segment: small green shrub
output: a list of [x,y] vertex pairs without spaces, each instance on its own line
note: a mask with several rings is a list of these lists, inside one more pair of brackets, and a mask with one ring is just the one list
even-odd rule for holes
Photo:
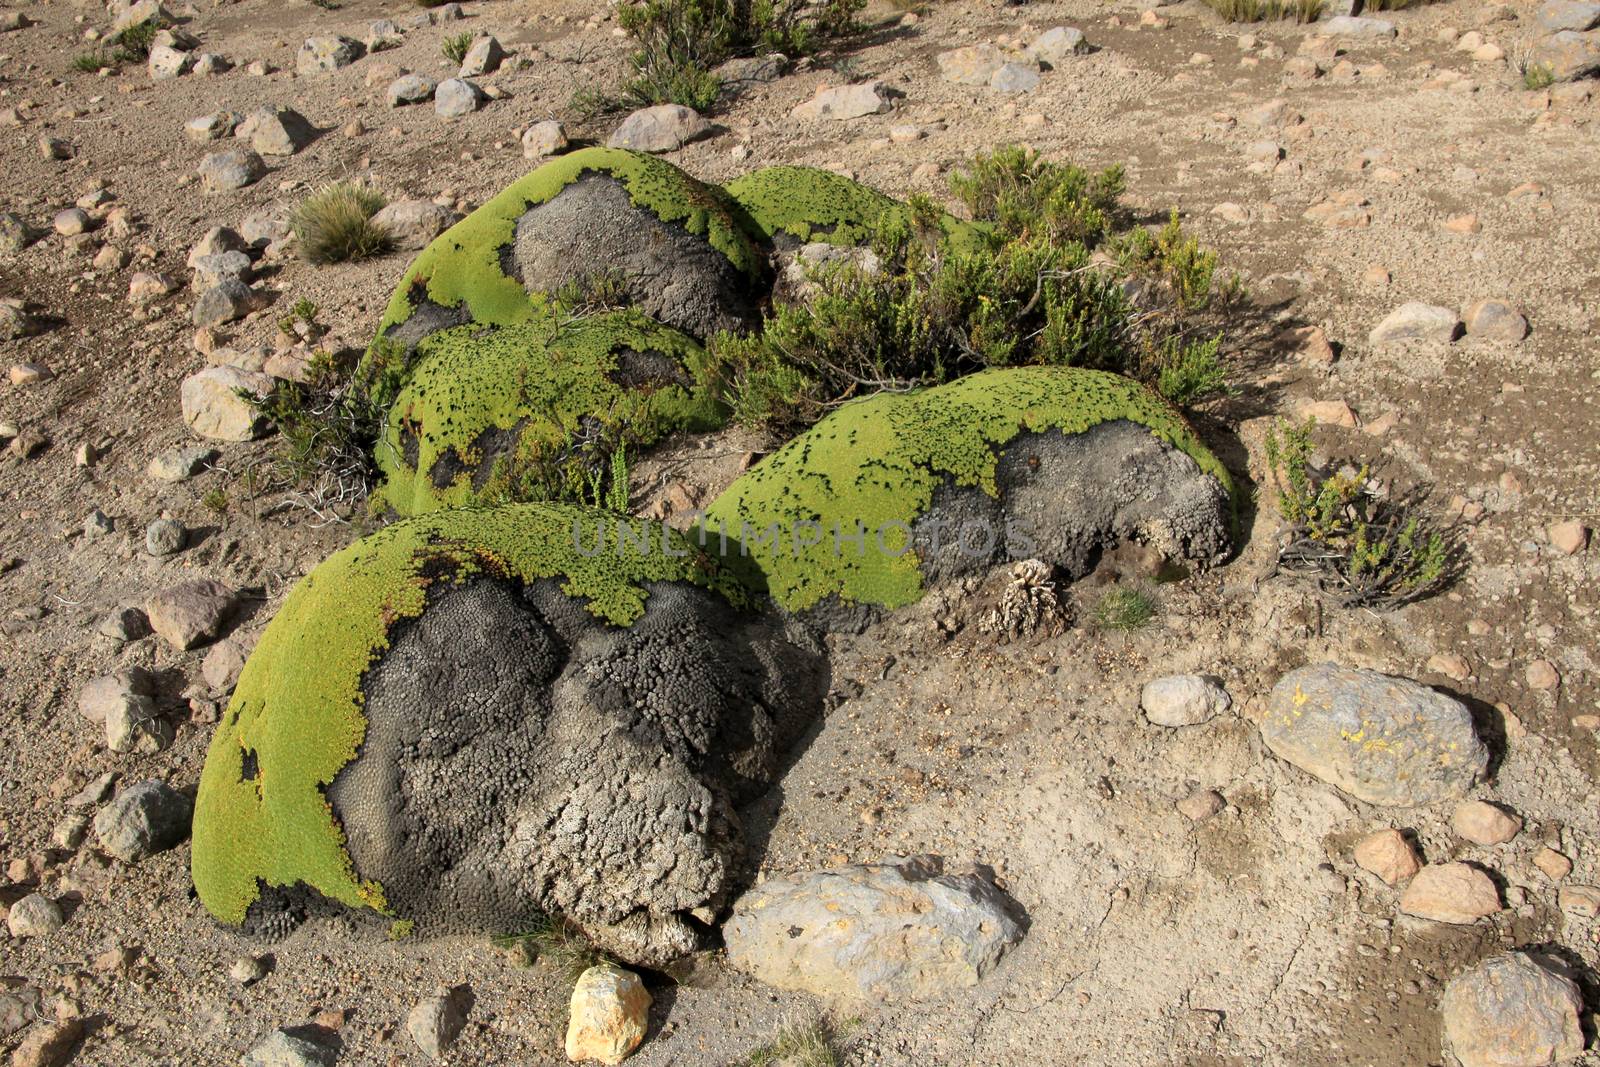
[[1546,89],[1555,83],[1555,75],[1553,67],[1546,63],[1530,62],[1525,60],[1520,63],[1522,84],[1525,90],[1534,91]]
[[1280,539],[1278,565],[1286,569],[1316,575],[1320,587],[1339,596],[1344,606],[1397,607],[1437,592],[1450,580],[1454,555],[1444,535],[1415,514],[1411,502],[1393,502],[1374,493],[1368,465],[1347,466],[1327,477],[1316,476],[1311,464],[1313,420],[1299,426],[1284,421],[1267,433],[1266,458],[1278,485],[1277,502],[1285,527]]
[[1311,23],[1320,16],[1324,0],[1205,0],[1208,6],[1228,22],[1247,22],[1276,21],[1290,19],[1300,23]]
[[142,63],[147,60],[156,35],[167,26],[164,19],[151,18],[126,28],[109,39],[115,50],[112,57],[121,62],[132,63]]
[[213,488],[203,495],[200,502],[208,510],[220,515],[226,512],[229,504],[229,500],[226,491],[220,488]]
[[825,1019],[782,1026],[774,1040],[753,1052],[739,1067],[839,1067],[841,1060],[836,1045],[839,1037]]
[[562,916],[544,915],[527,930],[491,938],[491,944],[502,950],[520,950],[529,964],[539,961],[548,962],[569,981],[573,981],[590,967],[613,961],[610,956],[592,944],[579,928]]
[[[871,255],[811,266],[804,300],[776,302],[756,335],[717,335],[709,345],[726,383],[725,397],[736,421],[748,425],[797,430],[858,395],[938,384],[987,367],[1053,365],[1107,370],[1144,380],[1183,407],[1226,392],[1220,334],[1202,342],[1187,339],[1198,332],[1190,319],[1234,297],[1230,289],[1215,286],[1217,256],[1184,233],[1176,215],[1158,232],[1137,228],[1125,237],[1115,235],[1123,174],[1119,166],[1095,174],[1018,146],[977,155],[968,169],[953,176],[951,188],[980,224],[955,237],[940,209],[925,197],[910,197],[906,210],[882,213],[870,242]],[[1128,274],[1151,277],[1170,306],[1162,315],[1135,310],[1109,263],[1095,253],[1104,246]]]
[[722,87],[710,70],[732,56],[761,51],[797,56],[813,53],[826,42],[858,32],[856,18],[867,0],[755,0],[634,0],[619,8],[619,23],[638,43],[630,60],[636,75],[622,88],[625,99],[640,106],[671,102],[706,111],[714,105]]
[[1222,336],[1218,334],[1207,340],[1187,341],[1175,336],[1164,339],[1157,348],[1154,357],[1156,370],[1155,387],[1160,394],[1178,407],[1187,408],[1228,392],[1227,376],[1219,354]]
[[950,179],[951,190],[967,207],[975,219],[993,220],[1001,232],[1014,239],[1040,235],[1055,241],[1075,241],[1094,249],[1110,231],[1117,203],[1124,190],[1124,169],[1115,165],[1094,175],[1074,165],[1048,162],[1035,151],[1019,146],[1003,146],[990,153],[977,153],[968,171],[957,171]]
[[386,253],[393,247],[393,236],[372,221],[372,216],[384,206],[385,198],[376,191],[356,183],[338,182],[326,186],[306,198],[293,212],[291,222],[302,256],[312,263],[321,264],[365,259]]
[[1095,623],[1099,629],[1120,632],[1129,632],[1137,630],[1148,624],[1156,615],[1156,604],[1150,594],[1140,588],[1119,585],[1105,592],[1096,603],[1093,615]]
[[313,356],[303,382],[279,381],[268,395],[251,402],[279,430],[280,442],[268,470],[252,470],[252,487],[256,492],[285,487],[311,487],[329,511],[363,502],[378,476],[373,449],[383,432],[389,410],[409,374],[415,358],[396,345],[378,341],[358,366],[322,351]]
[[1215,275],[1217,254],[1200,246],[1197,238],[1185,235],[1178,214],[1174,208],[1166,225],[1156,232],[1142,227],[1133,230],[1118,244],[1117,255],[1123,269],[1152,276],[1164,283],[1182,310],[1192,312],[1205,310],[1210,307],[1217,292]]
[[117,67],[116,61],[102,49],[97,48],[75,55],[71,62],[72,69],[82,73],[95,74],[103,69]]
[[476,36],[470,30],[461,33],[445,37],[441,43],[441,54],[453,64],[459,65],[463,62]]

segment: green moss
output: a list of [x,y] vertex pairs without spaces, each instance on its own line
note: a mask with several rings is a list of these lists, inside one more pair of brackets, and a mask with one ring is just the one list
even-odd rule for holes
[[[621,311],[562,324],[545,315],[519,325],[490,328],[474,325],[439,331],[420,342],[416,367],[389,412],[386,429],[375,456],[383,480],[374,505],[407,516],[443,507],[547,499],[579,499],[588,488],[589,472],[602,468],[615,449],[651,445],[673,432],[718,429],[727,419],[705,351],[686,336],[635,311]],[[485,434],[511,435],[486,478],[479,477]],[[435,465],[443,459],[455,474],[443,487],[435,483]]]
[[[910,220],[908,206],[870,187],[832,172],[810,167],[781,165],[763,168],[732,180],[724,188],[747,230],[760,241],[768,242],[781,233],[803,242],[821,242],[845,246],[865,245],[875,239],[883,214],[892,212]],[[986,241],[987,228],[943,215],[939,225],[958,247],[970,250]]]
[[302,882],[335,901],[391,915],[381,886],[360,877],[346,852],[344,836],[323,791],[357,754],[364,736],[362,680],[386,649],[393,626],[422,612],[431,586],[490,576],[521,583],[555,578],[597,618],[616,626],[630,626],[644,611],[647,581],[687,581],[713,590],[738,605],[743,593],[675,533],[670,554],[652,537],[653,550],[583,554],[577,544],[593,546],[602,528],[612,544],[617,517],[594,509],[548,505],[448,511],[395,524],[350,545],[323,562],[291,591],[242,672],[236,691],[212,742],[200,782],[193,827],[192,875],[203,906],[223,922],[240,923],[261,884],[286,887]]
[[[1231,477],[1176,412],[1141,384],[1111,373],[1081,369],[1036,367],[985,371],[939,387],[906,394],[883,393],[839,409],[740,478],[709,507],[701,535],[707,545],[716,545],[719,531],[743,544],[764,577],[768,593],[789,610],[805,610],[834,595],[848,602],[899,608],[922,596],[922,578],[915,552],[903,551],[906,528],[930,506],[934,492],[946,479],[996,495],[995,465],[1006,444],[1023,433],[1056,430],[1072,435],[1113,420],[1131,420],[1183,451],[1232,493]],[[817,523],[820,543],[798,551],[793,532],[802,523]],[[867,530],[864,552],[834,533],[852,534],[857,522]],[[779,538],[745,536],[745,528],[763,535],[776,523]],[[874,535],[885,531],[881,550]]]
[[586,148],[557,158],[522,177],[432,242],[410,266],[392,297],[378,331],[378,337],[411,316],[419,294],[447,308],[466,303],[474,322],[504,325],[524,322],[549,302],[544,294],[529,294],[518,281],[502,271],[501,251],[514,241],[516,222],[529,208],[549,201],[587,173],[607,174],[624,184],[634,205],[650,210],[664,222],[681,224],[688,232],[704,237],[745,274],[755,278],[761,271],[761,259],[726,210],[720,193],[667,162],[650,155],[620,149]]

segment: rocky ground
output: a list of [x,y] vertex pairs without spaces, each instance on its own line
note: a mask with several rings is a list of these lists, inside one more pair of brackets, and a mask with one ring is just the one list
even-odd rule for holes
[[[1600,950],[1596,568],[1595,338],[1600,328],[1600,95],[1591,79],[1525,89],[1519,64],[1546,54],[1550,14],[1535,3],[1456,0],[1384,15],[1396,34],[1326,36],[1316,24],[1227,25],[1194,0],[1157,9],[1075,0],[1008,6],[936,1],[914,18],[874,7],[875,29],[844,53],[744,83],[704,136],[667,157],[715,182],[776,161],[835,168],[892,193],[943,193],[946,173],[974,150],[1017,140],[1085,165],[1127,164],[1129,202],[1156,222],[1173,206],[1248,284],[1252,305],[1227,340],[1237,393],[1206,411],[1201,433],[1240,476],[1261,479],[1263,430],[1275,416],[1315,412],[1327,455],[1368,457],[1393,492],[1417,491],[1459,530],[1467,569],[1446,594],[1391,613],[1341,609],[1272,568],[1275,515],[1260,507],[1233,563],[1156,591],[1156,620],[1131,634],[1088,625],[1104,581],[1140,578],[1136,561],[1114,560],[1071,592],[1077,622],[1063,633],[998,646],[975,626],[990,590],[948,590],[832,649],[837,705],[753,817],[763,870],[774,873],[924,854],[985,865],[1026,914],[1026,934],[979,983],[920,1003],[825,1002],[758,983],[712,952],[648,981],[654,1000],[638,1064],[741,1063],[789,1023],[831,1018],[845,1063],[1451,1064],[1445,986],[1503,950],[1527,947],[1562,959],[1592,1009]],[[196,46],[98,75],[72,66],[119,14],[60,0],[0,11],[0,208],[38,236],[0,240],[0,354],[12,372],[0,392],[0,842],[9,933],[0,935],[0,1036],[18,1064],[232,1062],[273,1028],[315,1023],[341,1043],[340,1064],[425,1062],[405,1019],[440,987],[470,989],[464,1027],[447,1063],[560,1062],[570,976],[548,959],[529,966],[477,938],[387,941],[327,919],[266,947],[214,925],[191,893],[186,848],[128,841],[116,798],[150,780],[190,796],[237,662],[295,578],[359,533],[330,496],[278,488],[268,478],[275,441],[202,442],[180,411],[180,382],[211,364],[293,374],[310,346],[278,325],[301,299],[316,303],[321,346],[363,346],[407,257],[320,268],[298,258],[281,221],[305,192],[333,178],[364,178],[391,197],[469,210],[525,171],[524,132],[554,118],[573,141],[608,139],[621,116],[584,120],[572,94],[618,80],[628,51],[609,5],[500,1],[426,10],[377,3],[235,3],[173,10]],[[1379,807],[1294,766],[1262,740],[1274,686],[1291,670],[1329,660],[1415,679],[1464,701],[1488,747],[1489,778],[1469,791],[1517,818],[1447,800]],[[1079,28],[1088,42],[1018,93],[952,81],[940,54],[985,42],[1021,47],[1056,25]],[[391,86],[406,73],[452,78],[439,43],[459,32],[495,36],[508,55],[450,119],[431,103],[390,107]],[[754,442],[733,438],[725,450],[671,450],[635,474],[639,509],[721,488]],[[1215,676],[1232,704],[1193,726],[1157,726],[1139,704],[1145,683],[1177,672]],[[234,227],[264,248],[236,288],[207,275],[199,320],[189,252],[214,226]],[[867,115],[848,120],[795,109],[827,86],[877,82]],[[211,132],[269,105],[299,112],[254,139],[203,140]],[[395,43],[345,65],[306,37],[340,33]],[[151,672],[132,701],[84,687],[130,666]],[[1481,874],[1420,897],[1415,852],[1433,869]],[[250,142],[260,157],[201,167],[206,155]],[[1467,1029],[1493,1045],[1493,1020],[1451,1032],[1467,1058]]]

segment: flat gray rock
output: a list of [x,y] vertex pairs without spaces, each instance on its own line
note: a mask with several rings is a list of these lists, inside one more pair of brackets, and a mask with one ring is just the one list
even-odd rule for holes
[[296,56],[296,71],[302,75],[316,74],[336,70],[354,63],[365,54],[365,46],[358,41],[342,35],[326,35],[306,38]]
[[741,896],[723,930],[730,964],[772,986],[805,991],[828,1000],[905,1001],[923,999],[976,985],[1025,934],[1024,920],[1015,902],[977,873],[943,874],[938,860],[922,857],[896,864],[856,865],[772,878]]
[[373,224],[387,231],[394,240],[396,248],[403,250],[421,250],[440,234],[460,220],[462,216],[454,210],[426,200],[405,200],[387,204],[372,217]]
[[337,1060],[339,1048],[337,1037],[319,1026],[299,1026],[278,1029],[264,1036],[239,1060],[240,1067],[333,1067]]
[[1284,676],[1271,692],[1261,728],[1262,737],[1274,754],[1358,799],[1384,806],[1417,806],[1463,797],[1486,772],[1489,752],[1477,737],[1468,708],[1458,701],[1411,680],[1328,663],[1298,669]]
[[1386,316],[1369,334],[1369,341],[1374,347],[1408,342],[1447,343],[1454,338],[1459,326],[1459,317],[1453,309],[1416,302],[1407,302]]
[[1557,81],[1573,81],[1600,73],[1600,35],[1564,30],[1544,38],[1536,43],[1529,58],[1530,63],[1546,68]]
[[149,856],[176,846],[189,836],[193,805],[189,798],[160,781],[145,781],[124,789],[94,817],[94,828],[102,850],[126,863],[136,863]]
[[1571,0],[1549,0],[1535,14],[1535,25],[1543,33],[1551,34],[1565,31],[1584,32],[1600,26],[1600,3]]
[[198,172],[204,188],[212,192],[233,190],[253,184],[266,174],[265,163],[255,151],[241,147],[231,147],[207,155],[199,165]]
[[211,579],[195,579],[168,588],[153,596],[145,607],[152,629],[174,648],[186,651],[215,639],[222,631],[237,604],[236,594],[224,584]]
[[1219,684],[1201,675],[1188,674],[1157,678],[1145,684],[1141,690],[1140,705],[1150,723],[1173,728],[1203,724],[1231,706],[1231,697]]
[[608,147],[655,153],[674,151],[691,142],[706,136],[712,129],[711,124],[693,109],[677,104],[663,104],[634,111],[627,116],[608,141]]
[[438,85],[437,80],[426,75],[413,73],[401,76],[389,84],[386,90],[386,101],[389,107],[394,108],[410,104],[423,103],[433,98]]
[[1359,37],[1384,39],[1393,38],[1398,34],[1394,24],[1386,20],[1359,16],[1339,15],[1318,24],[1320,33],[1327,36]]
[[472,82],[459,78],[452,78],[439,83],[434,92],[435,111],[438,117],[446,119],[459,118],[476,111],[482,106],[485,98],[481,90]]

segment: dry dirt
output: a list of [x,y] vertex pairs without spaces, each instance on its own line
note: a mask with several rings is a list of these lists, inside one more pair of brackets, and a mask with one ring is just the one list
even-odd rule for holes
[[[1286,79],[1281,57],[1241,64],[1243,31],[1296,55],[1299,26],[1229,27],[1193,0],[1161,11],[1167,28],[1138,27],[1140,7],[1072,0],[1011,7],[937,0],[914,26],[885,25],[844,56],[751,90],[718,116],[719,133],[668,158],[711,181],[776,161],[838,168],[893,193],[942,192],[944,171],[976,149],[1018,140],[1085,165],[1128,164],[1129,201],[1155,218],[1175,206],[1251,287],[1255,319],[1233,339],[1237,395],[1208,411],[1202,430],[1230,464],[1259,478],[1262,426],[1308,399],[1347,401],[1361,426],[1319,431],[1328,453],[1371,456],[1384,480],[1426,489],[1440,515],[1468,504],[1466,576],[1447,594],[1390,614],[1340,610],[1270,568],[1272,516],[1263,508],[1238,559],[1212,574],[1160,587],[1157,621],[1127,636],[1077,625],[1063,635],[999,647],[975,635],[979,597],[952,590],[835,648],[836,687],[855,694],[829,715],[752,821],[768,869],[923,852],[989,864],[1030,915],[1029,936],[980,987],[929,1005],[835,1009],[846,1062],[895,1064],[1449,1064],[1436,1009],[1444,981],[1503,946],[1553,946],[1592,977],[1600,965],[1600,924],[1563,913],[1530,856],[1548,842],[1575,858],[1574,883],[1600,883],[1596,732],[1573,719],[1596,713],[1596,552],[1556,553],[1543,531],[1560,519],[1598,520],[1595,384],[1600,293],[1600,100],[1558,102],[1522,89],[1513,64],[1477,62],[1436,39],[1440,27],[1477,28],[1514,58],[1532,41],[1532,4],[1456,0],[1394,14],[1399,40],[1348,45],[1356,78]],[[255,947],[209,921],[191,893],[185,845],[132,868],[49,845],[65,797],[103,770],[193,789],[211,728],[187,723],[160,756],[115,755],[73,706],[81,684],[124,663],[157,667],[168,704],[197,679],[200,658],[147,639],[120,648],[93,632],[104,613],[193,574],[254,591],[246,632],[262,626],[288,585],[358,529],[319,521],[283,493],[250,498],[236,476],[274,445],[224,446],[217,470],[177,486],[148,479],[149,457],[190,437],[178,414],[178,381],[200,367],[182,293],[145,315],[126,303],[129,272],[155,269],[186,279],[185,251],[203,232],[337,176],[365,177],[393,196],[449,196],[476,205],[525,170],[515,130],[547,116],[602,141],[615,120],[575,123],[572,90],[615,81],[627,49],[603,3],[468,3],[466,22],[409,31],[403,46],[320,78],[232,73],[152,84],[141,66],[105,78],[71,71],[84,29],[110,24],[101,8],[56,0],[26,7],[34,26],[0,36],[0,103],[23,117],[0,137],[0,203],[40,228],[98,182],[137,219],[128,270],[99,273],[53,235],[0,264],[0,296],[24,296],[54,320],[43,335],[2,345],[5,363],[45,363],[55,378],[27,389],[0,385],[0,417],[49,438],[35,458],[0,458],[0,665],[0,855],[31,869],[0,901],[37,889],[69,901],[69,922],[48,940],[0,940],[0,974],[37,984],[91,1022],[74,1064],[231,1063],[263,1031],[342,1009],[343,1064],[423,1063],[401,1025],[409,1006],[441,984],[470,983],[477,1003],[451,1064],[559,1062],[565,978],[548,964],[519,968],[479,938],[387,943],[336,922],[315,921],[271,949],[273,972],[246,990],[228,980],[229,962]],[[1352,801],[1265,753],[1251,718],[1284,670],[1324,658],[1408,675],[1470,698],[1498,739],[1499,773],[1481,792],[1528,819],[1511,844],[1477,849],[1451,835],[1447,809],[1383,810]],[[732,975],[712,953],[656,984],[652,1035],[632,1063],[734,1063],[819,1006]],[[1509,908],[1472,928],[1404,921],[1394,892],[1353,866],[1353,841],[1390,824],[1415,830],[1429,860],[1470,857],[1497,871]],[[245,113],[264,102],[293,105],[326,132],[252,188],[217,196],[199,192],[183,121],[226,106]],[[371,0],[332,6],[243,0],[187,12],[207,50],[289,71],[301,38],[413,13]],[[364,344],[404,258],[322,269],[287,258],[266,279],[276,307],[232,330],[236,343],[267,343],[286,307],[308,296],[340,344]],[[377,64],[438,72],[440,39],[461,29],[496,33],[518,59],[487,80],[511,95],[452,125],[425,107],[386,110]],[[932,57],[943,48],[1062,24],[1082,27],[1095,48],[1014,101],[940,81]],[[1373,324],[1408,299],[1460,308],[1494,296],[1526,312],[1533,332],[1518,346],[1471,341],[1397,356],[1366,344]],[[1235,696],[1236,712],[1184,731],[1153,729],[1136,712],[1139,685],[1176,669],[1216,673]],[[788,108],[844,76],[884,78],[905,94],[894,114],[841,123],[792,122]],[[729,457],[684,451],[640,471],[641,508],[670,476],[715,483],[732,475]],[[197,547],[160,561],[142,551],[144,525],[165,510],[202,532]],[[1370,226],[1330,230],[1302,212],[1345,189],[1369,200]],[[1330,366],[1305,360],[1282,338],[1301,324],[1319,324],[1342,350]],[[1306,120],[1293,130],[1255,130],[1235,120],[1277,95]],[[1229,806],[1197,827],[1173,808],[1195,786],[1217,788]],[[1251,171],[1248,145],[1270,137],[1301,170]],[[1537,657],[1559,666],[1557,690],[1530,690],[1523,671]],[[72,143],[71,162],[44,162],[35,143],[46,132]],[[84,538],[83,519],[96,506],[116,520],[113,536]],[[104,972],[93,961],[117,945],[139,950],[133,964]],[[1448,679],[1428,666],[1442,652],[1464,657],[1469,675]],[[887,127],[911,122],[933,131],[911,144],[890,143]],[[1481,232],[1448,233],[1445,218],[1476,212]],[[104,453],[89,469],[73,465],[82,442]],[[1096,593],[1093,578],[1074,592],[1083,619]],[[230,495],[220,516],[201,502],[216,487]],[[1545,194],[1507,198],[1530,180]]]

